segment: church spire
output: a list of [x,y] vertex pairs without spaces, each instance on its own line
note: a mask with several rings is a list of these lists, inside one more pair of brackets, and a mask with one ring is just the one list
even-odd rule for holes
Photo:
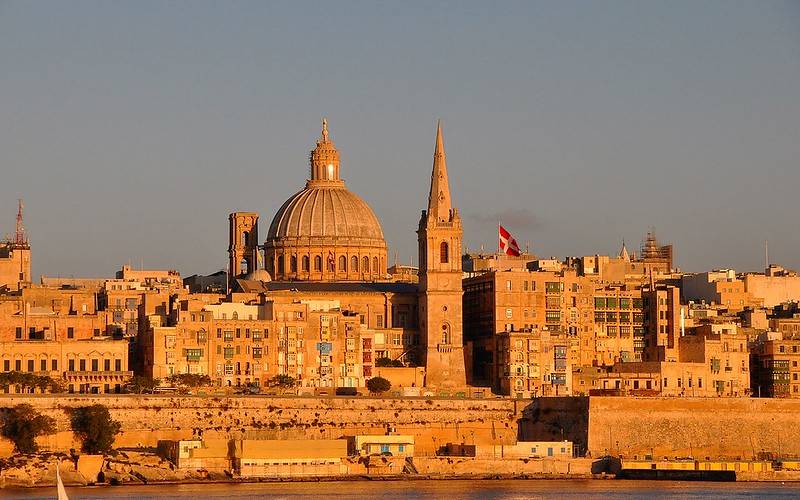
[[626,261],[630,261],[631,259],[625,244],[624,238],[622,242],[622,247],[620,251],[619,256],[622,260]]
[[451,220],[451,215],[452,207],[446,163],[446,156],[443,141],[441,119],[437,123],[437,134],[435,148],[431,181],[431,186],[428,203],[428,221],[446,222]]

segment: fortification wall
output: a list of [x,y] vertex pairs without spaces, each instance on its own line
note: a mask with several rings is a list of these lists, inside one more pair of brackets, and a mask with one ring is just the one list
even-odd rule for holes
[[[199,435],[206,438],[248,437],[270,439],[333,439],[356,434],[383,434],[390,426],[399,434],[413,434],[416,439],[416,453],[433,454],[434,450],[448,442],[460,442],[480,444],[512,444],[517,440],[518,420],[525,403],[499,399],[456,400],[413,398],[391,399],[369,398],[233,397],[133,396],[22,396],[0,395],[0,407],[9,407],[22,403],[29,403],[43,413],[55,418],[60,432],[53,436],[43,437],[40,442],[45,449],[64,450],[77,446],[70,431],[69,409],[99,403],[108,407],[113,418],[121,422],[122,431],[115,442],[115,447],[155,447],[160,439],[186,439]],[[9,455],[12,445],[4,439],[0,444],[0,454]]]
[[696,458],[738,457],[749,458],[760,451],[800,455],[800,433],[796,430],[800,417],[800,400],[753,398],[646,398],[590,397],[589,401],[588,430],[588,448],[594,458],[609,453],[626,456],[653,454],[657,457],[683,457],[692,456]]
[[[629,457],[653,454],[657,457],[748,458],[762,451],[800,456],[800,435],[795,428],[800,419],[800,400],[741,398],[635,398],[608,397],[574,398],[540,398],[535,401],[491,399],[458,400],[411,398],[388,399],[372,398],[225,397],[119,396],[26,396],[4,395],[0,397],[0,407],[9,407],[24,402],[55,418],[60,432],[40,440],[45,449],[64,450],[79,447],[70,431],[69,408],[99,403],[108,406],[113,417],[122,423],[122,431],[115,443],[115,447],[155,447],[159,439],[184,439],[199,435],[206,438],[331,439],[358,434],[383,434],[390,426],[399,434],[415,435],[417,455],[430,455],[448,441],[479,445],[512,444],[518,440],[541,441],[566,439],[575,442],[576,453],[598,457],[611,453]],[[11,443],[0,439],[0,455],[10,455]]]

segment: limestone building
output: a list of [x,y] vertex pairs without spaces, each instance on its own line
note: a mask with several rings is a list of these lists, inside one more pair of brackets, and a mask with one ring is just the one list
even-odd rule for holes
[[462,229],[458,211],[452,206],[441,127],[437,128],[429,201],[418,226],[419,258],[418,284],[406,271],[392,277],[387,270],[388,249],[379,220],[364,200],[348,190],[341,176],[339,153],[331,139],[327,121],[323,121],[322,133],[310,155],[310,174],[305,187],[286,201],[272,218],[263,247],[265,268],[259,266],[261,248],[256,244],[258,213],[240,211],[229,216],[229,251],[232,288],[225,301],[194,300],[195,294],[172,300],[169,310],[150,315],[142,339],[146,373],[158,378],[175,373],[207,373],[217,386],[261,385],[276,375],[292,376],[301,388],[363,387],[368,379],[376,374],[377,361],[383,359],[426,368],[425,386],[450,389],[466,387],[462,329],[461,245]]
[[16,221],[16,229],[14,235],[0,242],[0,289],[18,290],[27,283],[31,283],[31,250],[23,224],[23,207],[22,200],[19,200],[18,211]]

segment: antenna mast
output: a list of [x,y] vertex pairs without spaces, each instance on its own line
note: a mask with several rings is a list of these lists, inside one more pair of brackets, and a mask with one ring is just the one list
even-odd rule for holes
[[28,242],[25,230],[23,224],[23,211],[24,205],[22,199],[18,199],[18,212],[16,218],[16,227],[14,239],[14,244],[18,246],[27,246]]

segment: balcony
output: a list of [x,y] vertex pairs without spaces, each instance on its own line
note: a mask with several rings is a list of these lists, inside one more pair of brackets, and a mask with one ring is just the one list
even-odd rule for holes
[[67,381],[100,381],[112,379],[113,380],[128,379],[133,376],[133,371],[66,371],[63,375]]

